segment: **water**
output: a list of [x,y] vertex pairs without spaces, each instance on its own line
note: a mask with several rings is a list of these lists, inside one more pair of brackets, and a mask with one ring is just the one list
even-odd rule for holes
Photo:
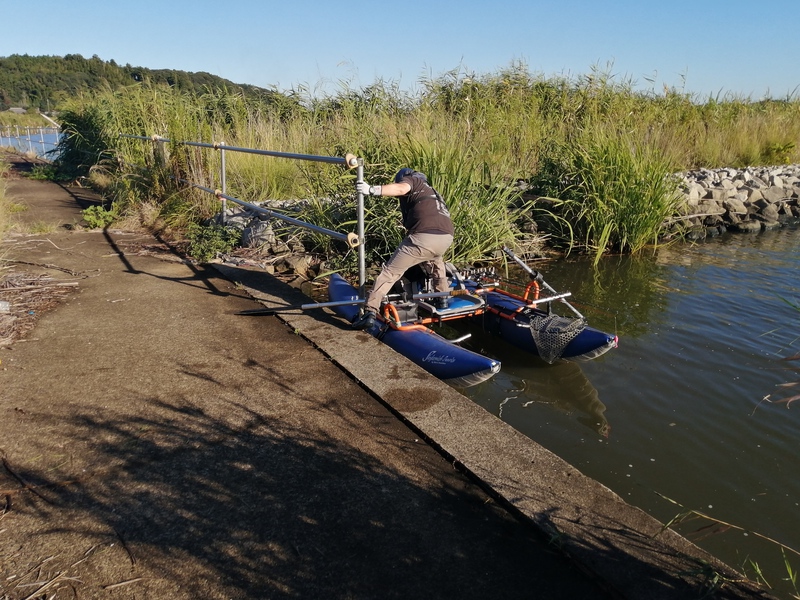
[[[679,531],[726,562],[756,576],[749,560],[757,563],[773,586],[784,595],[791,589],[779,546],[759,539],[763,535],[800,551],[800,478],[796,477],[800,402],[788,405],[779,401],[800,393],[800,387],[781,387],[782,383],[800,382],[800,361],[781,360],[800,354],[800,311],[786,302],[800,303],[800,228],[791,227],[755,235],[728,235],[705,243],[660,249],[654,256],[606,258],[596,272],[587,261],[571,260],[537,266],[555,289],[572,291],[576,306],[593,326],[620,335],[620,347],[592,362],[547,364],[537,359],[531,360],[499,341],[476,336],[473,346],[503,359],[502,372],[492,380],[464,391],[478,404],[665,523],[686,509],[706,513],[715,521],[695,519],[679,525]],[[788,554],[794,569],[800,569],[800,557]]]
[[9,147],[23,153],[32,152],[37,156],[52,159],[52,154],[48,155],[57,145],[61,135],[51,128],[45,129],[43,133],[39,133],[39,129],[32,129],[27,133],[24,128],[20,128],[18,136],[15,128],[4,128],[0,127],[0,147]]

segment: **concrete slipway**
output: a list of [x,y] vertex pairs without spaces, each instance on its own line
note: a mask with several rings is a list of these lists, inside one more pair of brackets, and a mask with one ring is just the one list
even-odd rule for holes
[[30,208],[19,217],[32,233],[11,235],[0,248],[5,273],[33,273],[75,285],[66,302],[38,317],[34,328],[0,354],[0,598],[628,598],[633,599],[768,598],[760,588],[650,517],[372,338],[322,311],[247,318],[233,313],[263,304],[278,306],[308,301],[295,290],[260,271],[227,265],[200,267],[182,260],[150,234],[67,229],[80,220],[80,209],[98,200],[87,190],[22,179],[9,181],[7,195]]

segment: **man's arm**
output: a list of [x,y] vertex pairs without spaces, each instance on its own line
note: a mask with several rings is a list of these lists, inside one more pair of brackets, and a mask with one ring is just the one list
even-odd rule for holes
[[364,195],[387,196],[394,197],[407,195],[411,190],[411,185],[404,182],[387,184],[382,186],[371,186],[367,183],[363,181],[361,182],[356,182],[356,190]]
[[392,183],[381,186],[381,191],[380,195],[383,196],[397,197],[407,195],[411,190],[411,185],[404,182],[398,183]]

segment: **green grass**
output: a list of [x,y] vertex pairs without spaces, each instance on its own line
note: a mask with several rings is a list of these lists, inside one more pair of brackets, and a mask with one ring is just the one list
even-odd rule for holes
[[34,127],[50,127],[53,125],[39,114],[35,113],[18,114],[7,111],[0,111],[0,127],[7,126]]
[[0,237],[1,239],[11,226],[10,216],[13,211],[13,203],[7,198],[5,193],[6,185],[6,177],[8,170],[8,164],[0,158]]
[[[400,166],[411,166],[426,173],[448,202],[458,230],[452,260],[475,260],[520,237],[519,223],[532,215],[551,234],[553,242],[599,255],[608,252],[637,252],[658,240],[662,222],[671,214],[676,196],[670,173],[697,168],[800,162],[800,100],[794,97],[757,102],[735,97],[700,99],[673,89],[645,94],[599,70],[573,79],[535,77],[520,63],[498,73],[478,75],[457,70],[435,79],[420,80],[420,91],[412,97],[390,82],[379,81],[362,89],[343,87],[330,97],[312,97],[299,90],[292,106],[252,101],[234,93],[220,92],[192,95],[174,89],[143,84],[75,100],[60,113],[67,135],[61,168],[73,176],[100,178],[123,218],[146,206],[158,213],[153,220],[180,231],[211,216],[220,208],[216,198],[178,183],[183,178],[213,189],[220,186],[220,152],[208,149],[121,138],[119,133],[250,147],[335,157],[350,152],[364,158],[366,180],[385,183]],[[227,193],[247,201],[305,199],[303,212],[317,224],[334,229],[354,230],[353,173],[331,165],[268,158],[227,152]],[[399,239],[398,213],[391,201],[369,199],[367,239],[377,254],[390,251]],[[517,190],[518,181],[527,182],[533,195],[551,197],[527,207]],[[325,252],[336,248],[330,242],[306,235],[308,242]]]
[[547,163],[532,181],[547,195],[560,199],[548,207],[545,217],[550,217],[555,210],[560,216],[561,227],[552,228],[560,240],[579,245],[594,253],[597,260],[607,251],[636,253],[650,244],[656,244],[664,222],[675,213],[680,197],[675,179],[671,178],[669,166],[663,156],[626,133],[598,128],[580,137],[552,154],[560,159]]
[[4,161],[0,153],[0,239],[14,227],[14,223],[13,216],[27,210],[27,206],[12,201],[6,194],[6,178],[10,167],[8,163]]

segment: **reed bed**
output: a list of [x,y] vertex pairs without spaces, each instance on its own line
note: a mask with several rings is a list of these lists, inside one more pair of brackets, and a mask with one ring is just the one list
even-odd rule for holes
[[11,204],[5,195],[6,183],[6,179],[9,167],[7,163],[5,163],[0,156],[0,238],[2,238],[11,225],[10,218],[12,211]]
[[[297,91],[255,103],[225,90],[192,96],[174,89],[143,84],[74,101],[62,114],[67,133],[62,164],[104,183],[124,215],[147,205],[151,220],[179,230],[208,217],[219,209],[215,198],[179,183],[187,179],[211,188],[218,187],[219,152],[173,143],[164,148],[155,143],[119,138],[119,133],[251,147],[296,153],[336,156],[351,152],[365,159],[365,179],[375,183],[385,182],[403,165],[424,171],[449,203],[458,234],[450,260],[478,261],[503,244],[515,244],[523,235],[520,224],[533,218],[555,243],[592,252],[636,252],[658,240],[663,219],[675,208],[676,188],[670,173],[694,168],[800,162],[800,101],[797,97],[757,101],[734,97],[699,99],[677,90],[642,93],[631,83],[598,71],[573,79],[534,76],[518,63],[496,74],[479,75],[458,70],[420,83],[422,89],[413,96],[399,90],[394,83],[379,81],[360,90],[344,86],[332,96],[316,98]],[[227,153],[228,193],[246,200],[304,200],[300,211],[314,223],[338,229],[351,225],[355,218],[353,173],[323,165]],[[369,198],[367,233],[376,256],[390,250],[401,236],[396,211],[389,200]],[[320,251],[332,251],[331,243],[305,235]]]

